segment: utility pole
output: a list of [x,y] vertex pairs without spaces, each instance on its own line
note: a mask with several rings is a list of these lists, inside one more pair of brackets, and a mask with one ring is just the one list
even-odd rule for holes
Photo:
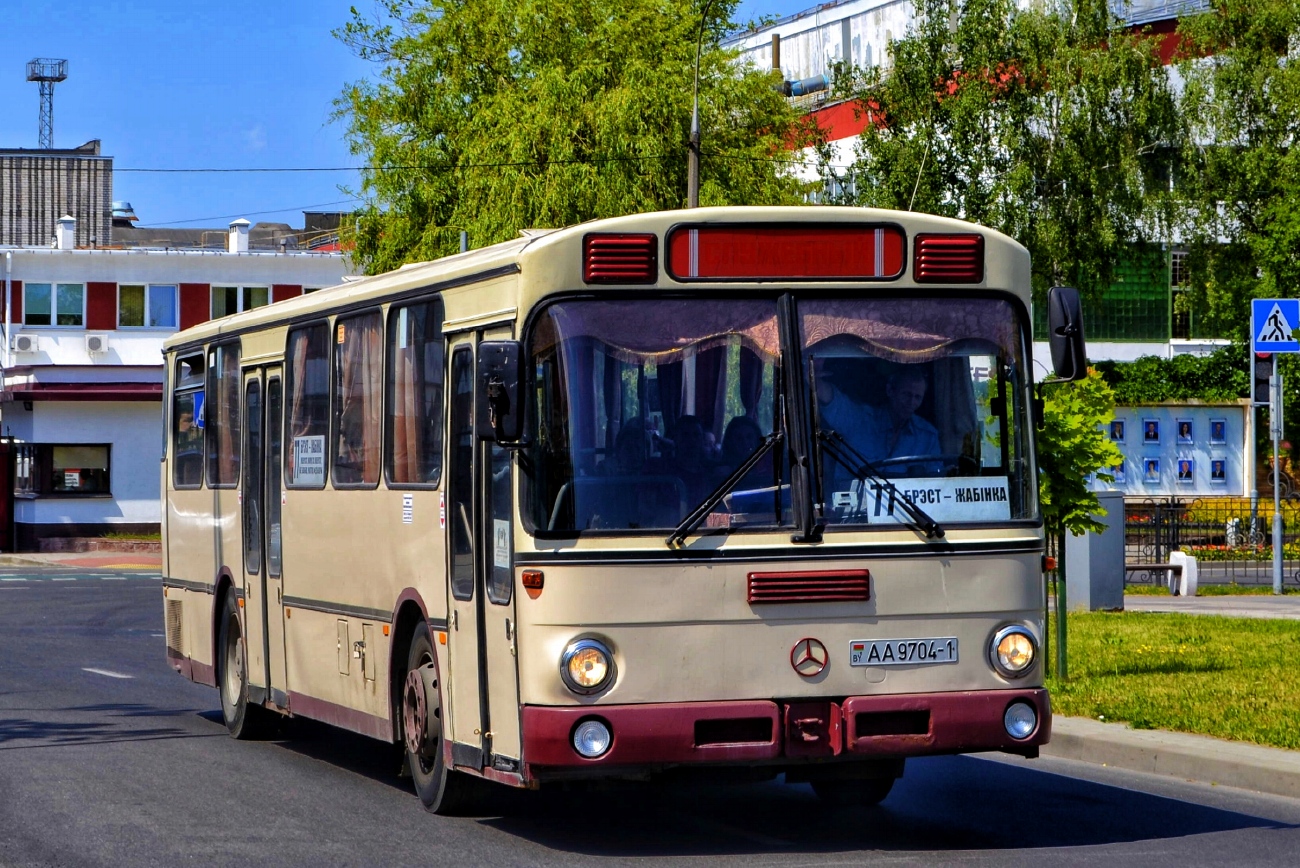
[[697,51],[694,70],[694,82],[691,126],[688,144],[688,183],[687,208],[699,208],[700,166],[700,154],[701,134],[699,120],[699,70],[702,51],[702,40],[709,12],[713,4],[713,0],[708,0],[702,9],[697,38]]

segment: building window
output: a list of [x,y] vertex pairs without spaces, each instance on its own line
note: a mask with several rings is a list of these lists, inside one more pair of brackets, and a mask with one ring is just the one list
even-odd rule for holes
[[1170,265],[1171,307],[1172,311],[1171,326],[1171,336],[1176,339],[1187,339],[1192,337],[1192,315],[1188,291],[1190,280],[1186,251],[1172,251]]
[[103,444],[18,444],[16,448],[16,466],[15,495],[27,497],[110,496],[110,445]]
[[58,283],[27,283],[23,289],[23,321],[26,326],[64,326],[81,328],[84,324],[85,302],[84,284]]
[[143,327],[148,328],[177,328],[178,290],[177,285],[131,285],[125,284],[119,286],[119,311],[118,324],[119,328]]
[[265,286],[212,286],[211,315],[213,319],[267,305],[270,301],[270,288]]

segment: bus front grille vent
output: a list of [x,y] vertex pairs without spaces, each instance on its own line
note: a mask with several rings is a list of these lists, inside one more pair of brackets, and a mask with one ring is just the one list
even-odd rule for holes
[[867,569],[855,570],[841,570],[754,572],[748,574],[748,602],[752,604],[769,603],[835,602],[867,601],[870,594],[870,574]]
[[914,280],[919,283],[981,283],[984,276],[984,245],[982,236],[973,234],[923,234],[916,236],[913,273]]
[[166,600],[166,606],[165,621],[166,643],[168,651],[172,652],[174,656],[180,656],[182,652],[182,605],[180,600]]

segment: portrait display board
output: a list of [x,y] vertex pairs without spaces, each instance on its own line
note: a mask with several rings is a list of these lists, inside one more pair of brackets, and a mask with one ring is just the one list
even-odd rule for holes
[[1115,481],[1106,482],[1096,477],[1092,480],[1092,489],[1100,491],[1118,491],[1129,497],[1245,496],[1248,490],[1245,462],[1248,420],[1245,403],[1228,404],[1171,404],[1146,406],[1116,407],[1114,420],[1106,426],[1104,433],[1123,455],[1123,463],[1109,470]]

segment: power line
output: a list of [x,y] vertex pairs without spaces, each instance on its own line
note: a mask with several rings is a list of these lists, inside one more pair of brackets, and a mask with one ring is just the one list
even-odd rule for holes
[[280,213],[287,211],[307,211],[317,208],[322,208],[364,201],[359,196],[347,199],[331,202],[274,209],[252,212],[243,212],[236,214],[220,215],[159,223],[150,223],[148,227],[142,228],[157,228],[180,225],[186,223],[192,223],[215,220],[226,220],[244,217]]

